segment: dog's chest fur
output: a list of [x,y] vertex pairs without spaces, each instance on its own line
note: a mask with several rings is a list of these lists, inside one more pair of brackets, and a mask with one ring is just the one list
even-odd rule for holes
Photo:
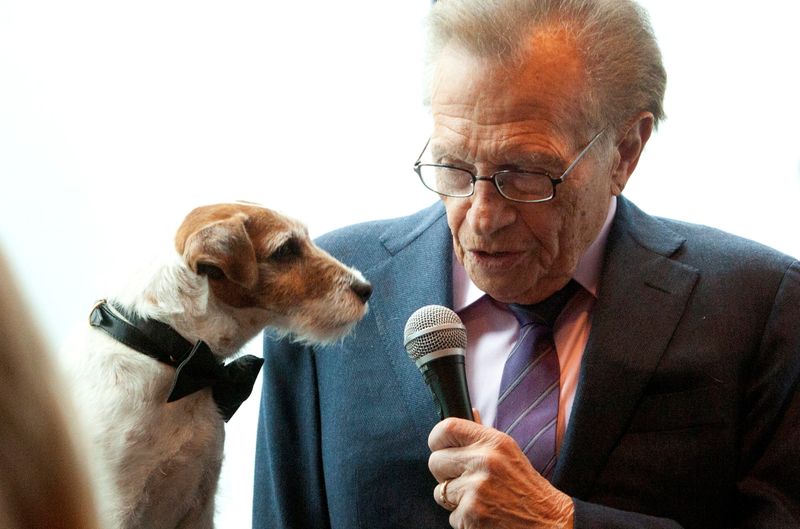
[[[78,403],[91,446],[93,471],[97,478],[101,505],[110,518],[105,522],[110,529],[163,529],[212,527],[214,496],[221,466],[224,438],[224,424],[208,387],[171,403],[165,403],[175,374],[174,368],[128,347],[96,328],[88,328],[69,348],[82,353],[72,356],[69,368]],[[149,278],[140,283],[133,281],[130,289],[121,291],[118,298],[126,307],[135,307],[140,312],[196,313],[208,309],[207,287],[179,263],[174,262],[143,277]],[[161,308],[152,307],[146,299],[158,299]]]
[[[91,447],[98,458],[111,463],[116,475],[99,468],[104,503],[115,505],[111,510],[121,514],[125,521],[119,527],[135,527],[137,520],[150,520],[150,529],[182,527],[182,520],[195,515],[191,512],[212,501],[221,465],[224,430],[223,423],[209,389],[202,390],[168,405],[164,405],[174,374],[175,369],[133,350],[98,331],[87,334],[83,350],[89,352],[78,361],[76,388],[81,394],[80,400],[88,419],[88,427],[95,446]],[[114,527],[118,521],[109,521]]]

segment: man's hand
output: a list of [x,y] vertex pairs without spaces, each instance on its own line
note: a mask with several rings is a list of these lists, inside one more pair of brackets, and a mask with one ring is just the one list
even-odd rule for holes
[[574,506],[570,497],[556,489],[536,471],[511,437],[497,430],[463,419],[449,418],[437,424],[429,435],[429,446],[432,452],[429,461],[429,468],[439,483],[433,492],[437,503],[452,511],[449,519],[451,526],[457,529],[478,529],[482,528],[505,529],[535,529],[540,528],[569,529],[573,527]]

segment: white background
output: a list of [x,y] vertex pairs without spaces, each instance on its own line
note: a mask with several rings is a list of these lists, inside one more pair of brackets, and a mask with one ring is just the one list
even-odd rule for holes
[[[422,104],[422,23],[428,0],[381,2],[362,0],[289,2],[177,0],[126,2],[103,0],[0,0],[0,243],[49,342],[56,351],[71,329],[83,322],[94,299],[107,295],[106,283],[167,245],[182,216],[196,205],[239,198],[259,202],[304,220],[314,236],[352,222],[407,214],[433,202],[410,168],[430,129]],[[664,1],[650,0],[643,3],[650,11],[669,75],[666,105],[668,118],[651,141],[625,194],[648,212],[716,226],[799,256],[798,211],[800,204],[800,77],[798,65],[800,4],[793,1]],[[250,527],[252,468],[258,401],[258,390],[228,425],[226,461],[219,493],[217,522],[220,528]],[[261,353],[257,339],[247,347],[248,353]]]

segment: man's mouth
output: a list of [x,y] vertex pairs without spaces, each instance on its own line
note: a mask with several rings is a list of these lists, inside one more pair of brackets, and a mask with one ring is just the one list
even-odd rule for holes
[[524,252],[518,251],[497,251],[469,250],[467,253],[472,261],[478,266],[482,268],[487,268],[499,270],[510,268],[517,264],[524,257]]

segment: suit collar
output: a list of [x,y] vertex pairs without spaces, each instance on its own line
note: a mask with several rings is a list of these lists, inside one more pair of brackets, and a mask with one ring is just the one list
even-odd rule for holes
[[671,258],[686,241],[658,220],[645,214],[624,198],[620,198],[616,217],[609,236],[592,323],[592,330],[584,353],[571,419],[563,441],[553,481],[561,490],[579,498],[589,493],[594,482],[620,438],[650,377],[667,346],[682,315],[698,277],[698,271]]
[[[405,219],[401,222],[389,222],[384,232],[379,235],[380,241],[392,256],[403,250],[435,226],[441,227],[442,222],[447,229],[445,208],[441,200]],[[449,228],[446,237],[450,238]]]

